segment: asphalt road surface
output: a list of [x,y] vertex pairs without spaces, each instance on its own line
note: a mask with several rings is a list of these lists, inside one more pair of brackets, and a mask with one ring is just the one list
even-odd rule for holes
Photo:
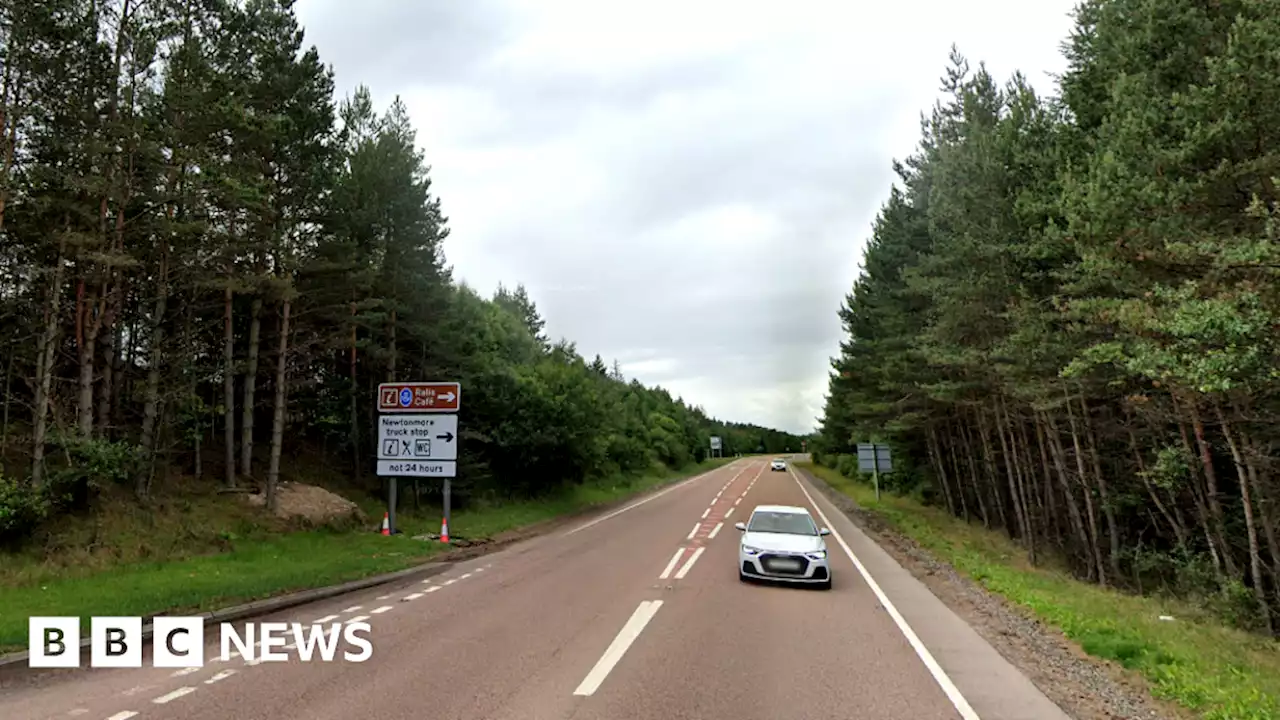
[[[350,720],[358,717],[385,720],[783,720],[934,720],[1065,720],[1066,716],[977,634],[863,534],[797,471],[772,472],[763,459],[743,459],[559,531],[456,566],[443,575],[378,588],[294,609],[257,621],[371,623],[373,654],[365,663],[300,661],[294,648],[283,663],[215,659],[197,670],[155,668],[131,669],[25,671],[25,680],[0,687],[0,716],[8,720],[80,718],[91,720]],[[833,533],[827,537],[835,586],[830,590],[740,583],[737,573],[737,523],[760,504],[804,505]]]

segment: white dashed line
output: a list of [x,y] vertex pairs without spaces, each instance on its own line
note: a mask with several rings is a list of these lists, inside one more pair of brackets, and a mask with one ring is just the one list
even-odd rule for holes
[[138,712],[134,711],[124,711],[111,716],[106,720],[128,720],[138,715]]
[[679,560],[685,549],[682,547],[677,550],[662,573],[659,579],[667,579]]
[[663,604],[662,600],[642,601],[633,614],[595,665],[573,693],[578,696],[590,696],[598,689],[604,680]]
[[371,611],[371,614],[380,614],[384,613],[393,609],[393,606],[387,605],[389,606],[383,606],[375,609]]
[[215,683],[233,675],[237,672],[233,669],[228,669],[219,672],[203,682],[208,685]]
[[690,540],[694,537],[701,526],[701,523],[697,523],[693,528],[687,536],[686,540]]
[[345,609],[340,612],[345,613],[349,613],[354,612],[359,610],[363,607],[359,605],[355,605]]
[[438,591],[443,588],[440,586],[433,586],[425,589],[424,593],[430,593]]
[[359,615],[361,616],[356,616],[346,621],[347,624],[351,624],[365,621],[369,619],[369,616],[365,615]]
[[441,584],[444,586],[449,586],[457,582],[459,578],[452,578],[447,580],[446,580]]
[[479,568],[477,568],[472,572],[481,572],[485,570],[484,566]]
[[607,520],[682,488],[719,470],[713,470],[685,480],[636,502],[579,526],[565,533],[566,536],[585,530]]
[[710,539],[714,539],[723,526],[724,522],[718,522],[711,532],[708,537]]
[[393,596],[390,594],[385,594],[387,595],[378,596],[376,599],[380,601],[388,599]]
[[734,505],[735,506],[739,505],[741,502],[742,501],[742,497],[739,497],[739,498],[735,500]]
[[321,624],[330,622],[337,619],[340,616],[336,615],[329,615],[313,621],[313,624]]
[[705,550],[705,547],[700,547],[695,550],[691,556],[675,575],[675,579],[683,579],[691,569],[694,564]]
[[179,688],[166,694],[151,700],[155,704],[165,704],[188,694],[195,692],[196,688],[188,686]]
[[67,714],[71,716],[76,716],[86,714],[90,711],[85,708],[77,708],[67,712]]
[[197,672],[203,668],[197,667],[190,667],[188,668],[184,668],[171,673],[170,677],[179,677],[191,674]]
[[705,519],[708,515],[710,511],[711,507],[707,507],[709,508],[705,509],[701,516],[702,519]]
[[424,593],[413,593],[402,598],[401,602],[406,602],[414,600],[423,596]]
[[459,580],[466,579],[472,576],[473,572],[468,572],[458,577]]
[[732,513],[734,509],[732,507],[726,512],[724,517],[727,519]]

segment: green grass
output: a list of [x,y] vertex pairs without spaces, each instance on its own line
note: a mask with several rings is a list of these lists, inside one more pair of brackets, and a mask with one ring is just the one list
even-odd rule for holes
[[[797,463],[975,581],[1063,631],[1088,654],[1115,661],[1146,678],[1156,697],[1173,702],[1205,720],[1263,720],[1280,718],[1280,644],[1224,626],[1190,604],[1173,599],[1139,596],[1108,590],[1072,578],[1053,568],[1031,567],[1023,550],[1002,534],[967,523],[937,508],[926,507],[912,499],[883,493],[878,502],[871,486],[845,478],[829,468]],[[1161,615],[1174,616],[1174,622],[1158,620]]]
[[[439,531],[439,510],[406,511],[397,518],[401,534],[388,537],[363,529],[347,532],[319,530],[278,533],[255,523],[254,512],[238,503],[214,496],[182,501],[162,512],[137,510],[124,503],[101,515],[108,520],[95,519],[80,531],[111,547],[105,562],[100,553],[76,563],[64,547],[56,564],[18,555],[0,557],[0,653],[26,648],[28,616],[38,615],[80,616],[86,632],[90,615],[150,615],[165,612],[207,611],[290,592],[340,583],[418,565],[447,549],[442,543],[413,540],[412,535]],[[577,487],[551,499],[474,508],[451,514],[451,536],[482,539],[622,499],[729,462],[717,459],[677,471],[660,471],[644,477],[601,481]],[[184,552],[181,548],[201,546],[198,541],[172,534],[214,534],[225,551],[213,555]],[[384,507],[365,501],[370,516],[380,518]],[[85,540],[83,534],[62,540],[68,547]],[[158,561],[132,560],[147,553],[166,558]],[[131,559],[113,564],[112,557]]]

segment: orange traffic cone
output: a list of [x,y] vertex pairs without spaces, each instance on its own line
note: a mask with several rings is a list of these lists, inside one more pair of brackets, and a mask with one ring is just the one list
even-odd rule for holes
[[389,512],[384,512],[384,518],[381,529],[381,534],[385,536],[390,536],[389,517]]
[[449,543],[448,527],[446,518],[442,518],[441,541],[445,543]]

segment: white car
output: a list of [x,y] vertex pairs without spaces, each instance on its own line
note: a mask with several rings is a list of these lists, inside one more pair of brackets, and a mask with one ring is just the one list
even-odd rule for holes
[[771,463],[771,471],[786,471],[786,462],[781,458],[774,458]]
[[795,506],[773,505],[756,506],[747,522],[737,522],[736,528],[743,532],[739,550],[739,580],[763,579],[795,583],[816,584],[825,589],[831,589],[832,577],[824,536],[830,533],[829,529],[818,527],[807,509]]

